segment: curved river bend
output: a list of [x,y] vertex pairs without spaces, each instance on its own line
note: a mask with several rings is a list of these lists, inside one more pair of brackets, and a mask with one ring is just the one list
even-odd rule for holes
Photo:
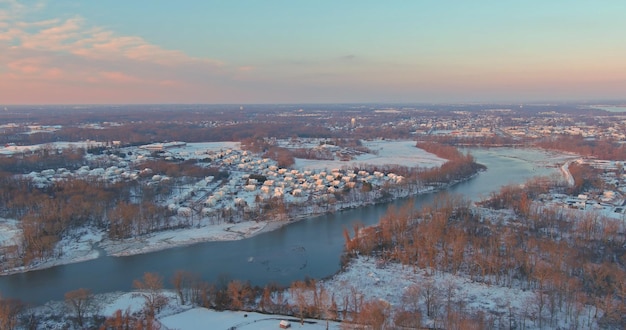
[[[340,259],[344,242],[342,232],[344,228],[351,228],[353,223],[360,222],[366,225],[375,224],[390,206],[400,206],[408,200],[398,200],[393,202],[363,207],[308,219],[293,223],[274,231],[265,233],[243,240],[220,242],[209,242],[127,257],[101,257],[94,260],[23,273],[0,277],[0,294],[4,297],[14,297],[29,303],[39,304],[51,300],[62,300],[64,293],[79,288],[88,288],[95,293],[131,290],[133,280],[142,277],[144,272],[158,272],[168,281],[176,270],[184,270],[199,274],[203,280],[214,282],[221,276],[248,281],[255,285],[264,285],[270,282],[285,284],[308,277],[323,278],[336,273],[340,268]],[[447,192],[462,195],[471,200],[476,201],[507,184],[522,183],[531,177],[539,175],[551,175],[558,172],[555,168],[537,167],[536,163],[523,159],[544,160],[546,156],[545,152],[531,150],[506,148],[502,149],[470,149],[476,160],[487,166],[488,170],[474,178],[450,188]],[[441,192],[413,197],[416,207],[428,203]]]

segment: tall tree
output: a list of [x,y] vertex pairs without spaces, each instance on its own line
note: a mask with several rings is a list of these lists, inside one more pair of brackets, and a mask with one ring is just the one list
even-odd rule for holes
[[0,297],[0,328],[4,330],[12,330],[17,328],[18,322],[18,318],[20,314],[23,310],[25,306],[20,300],[9,298],[4,298]]
[[146,312],[150,317],[154,317],[156,313],[160,311],[160,309],[166,305],[168,301],[167,297],[163,293],[163,278],[156,273],[146,272],[141,280],[135,280],[133,283],[133,287],[139,291],[135,294],[142,297],[145,299],[145,306]]
[[89,289],[81,288],[76,290],[70,291],[65,294],[65,301],[68,306],[72,309],[75,314],[78,326],[82,328],[84,325],[84,318],[85,314],[93,307],[93,295]]

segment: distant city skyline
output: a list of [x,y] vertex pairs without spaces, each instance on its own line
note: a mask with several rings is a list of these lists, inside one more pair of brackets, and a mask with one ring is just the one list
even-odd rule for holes
[[141,1],[0,0],[0,104],[81,104],[202,103],[357,103],[379,102],[410,103],[516,102],[626,100],[626,19],[626,0],[609,0],[599,2],[572,0],[510,2],[500,1],[434,1],[402,0],[387,2],[366,0],[328,1],[161,1]]

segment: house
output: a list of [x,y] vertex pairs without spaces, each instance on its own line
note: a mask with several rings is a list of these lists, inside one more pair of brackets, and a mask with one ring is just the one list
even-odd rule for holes
[[282,329],[286,329],[291,327],[289,326],[291,326],[289,322],[285,320],[281,320],[279,323],[279,327]]

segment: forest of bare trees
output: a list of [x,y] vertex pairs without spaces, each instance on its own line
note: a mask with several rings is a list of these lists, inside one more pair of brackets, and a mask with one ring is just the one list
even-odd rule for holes
[[[484,204],[493,207],[517,209],[517,216],[508,219],[505,215],[488,217],[478,214],[463,200],[453,196],[438,199],[432,205],[418,210],[408,207],[391,211],[381,219],[379,225],[367,228],[354,227],[354,233],[345,232],[347,252],[349,256],[368,255],[418,268],[467,276],[472,280],[496,286],[516,287],[537,292],[534,309],[537,313],[539,325],[554,327],[558,314],[576,325],[585,306],[590,306],[594,317],[602,327],[618,329],[626,325],[626,255],[624,225],[620,220],[607,218],[591,213],[574,215],[559,207],[543,207],[531,203],[533,195],[543,188],[537,183],[528,190],[510,186],[504,187],[499,194],[495,194]],[[449,309],[439,306],[437,313],[441,313],[442,323],[463,314],[462,309],[455,308]],[[516,315],[516,324],[522,324],[528,315]],[[478,321],[471,314],[462,317]],[[490,327],[484,323],[480,328]],[[437,288],[439,294],[444,288]]]
[[422,171],[418,175],[420,181],[426,184],[436,183],[447,184],[460,180],[465,179],[486,168],[482,165],[476,163],[470,154],[463,154],[455,147],[432,142],[418,142],[416,146],[439,157],[448,160],[440,167]]
[[545,139],[536,142],[536,146],[547,149],[563,151],[575,153],[580,155],[594,158],[621,161],[626,160],[626,145],[618,141],[603,139],[586,139],[582,136],[578,135],[565,135],[553,138]]

